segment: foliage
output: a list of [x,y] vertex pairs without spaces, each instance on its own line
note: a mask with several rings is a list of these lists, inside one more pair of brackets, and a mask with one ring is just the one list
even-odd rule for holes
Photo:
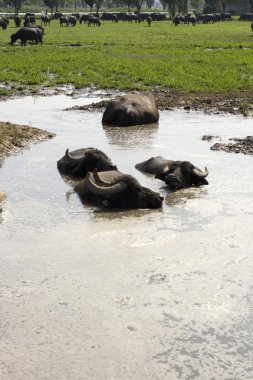
[[13,4],[15,10],[15,14],[18,14],[21,7],[22,3],[24,0],[12,0],[12,4]]

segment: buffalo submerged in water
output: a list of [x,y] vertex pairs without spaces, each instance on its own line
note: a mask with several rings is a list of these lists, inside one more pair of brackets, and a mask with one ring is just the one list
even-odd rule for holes
[[135,165],[136,169],[137,169],[145,173],[156,175],[154,177],[163,181],[173,190],[178,190],[186,187],[208,185],[208,181],[205,179],[209,173],[207,169],[203,172],[198,168],[192,164],[188,161],[178,161],[168,160],[160,156],[152,157],[149,159]]
[[126,127],[130,126],[146,124],[157,123],[159,119],[159,114],[157,105],[155,97],[150,93],[139,93],[137,94],[127,94],[119,97],[114,100],[110,101],[103,114],[102,121],[102,125],[115,126],[119,126]]
[[113,170],[117,170],[117,167],[113,164],[111,160],[105,153],[98,149],[91,147],[87,148],[83,148],[72,151],[71,152],[67,149],[64,156],[59,160],[57,162],[57,167],[60,173],[64,175],[68,176],[72,178],[83,179],[88,172],[92,172],[96,169],[99,171]]
[[74,188],[83,203],[85,203],[105,208],[114,209],[139,209],[137,208],[146,209],[156,209],[162,207],[163,198],[157,193],[141,185],[133,176],[115,170],[113,171],[95,172],[88,173],[84,180],[80,181]]

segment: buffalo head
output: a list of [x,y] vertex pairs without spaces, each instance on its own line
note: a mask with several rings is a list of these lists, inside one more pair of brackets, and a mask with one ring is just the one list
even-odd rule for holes
[[204,173],[199,169],[187,161],[172,161],[171,166],[170,164],[169,169],[164,172],[159,173],[154,177],[163,181],[173,190],[178,190],[186,187],[208,185],[208,181],[204,178],[209,174],[206,167]]
[[66,175],[75,178],[84,178],[88,172],[91,172],[96,169],[99,171],[113,170],[117,170],[116,166],[112,164],[112,162],[108,156],[100,150],[91,147],[89,148],[85,148],[72,151],[71,152],[67,149],[64,156],[57,162],[57,166],[59,171],[62,175]]
[[122,173],[118,171],[114,171],[98,172],[96,171],[92,173],[88,173],[84,180],[83,180],[76,185],[74,189],[78,194],[82,202],[113,209],[134,209],[141,208],[143,209],[148,208],[153,209],[161,207],[163,199],[159,194],[143,186],[133,177]]

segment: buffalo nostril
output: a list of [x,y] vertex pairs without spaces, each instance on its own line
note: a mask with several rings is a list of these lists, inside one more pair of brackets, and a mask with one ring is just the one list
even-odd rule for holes
[[176,180],[176,176],[173,174],[168,174],[167,176],[166,174],[165,181],[168,180]]

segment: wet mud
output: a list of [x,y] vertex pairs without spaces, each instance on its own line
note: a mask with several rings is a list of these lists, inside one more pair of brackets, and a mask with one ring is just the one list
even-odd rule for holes
[[226,152],[229,153],[241,153],[247,155],[252,155],[253,153],[253,136],[246,136],[248,137],[242,139],[238,138],[230,138],[229,140],[234,141],[231,143],[216,143],[209,148],[212,150],[217,151],[221,150]]

